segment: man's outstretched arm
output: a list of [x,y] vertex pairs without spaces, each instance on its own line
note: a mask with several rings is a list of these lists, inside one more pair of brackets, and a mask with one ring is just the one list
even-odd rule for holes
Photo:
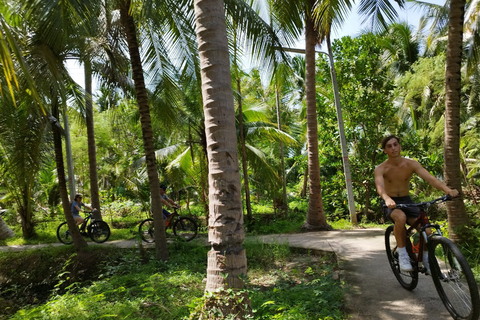
[[433,187],[453,197],[457,197],[459,193],[456,189],[452,189],[447,186],[447,185],[436,178],[432,175],[423,167],[417,162],[415,160],[415,173],[430,184]]

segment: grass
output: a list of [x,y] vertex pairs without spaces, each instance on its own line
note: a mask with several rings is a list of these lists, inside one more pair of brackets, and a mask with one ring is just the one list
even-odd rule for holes
[[[169,245],[171,260],[164,262],[153,259],[153,251],[102,247],[90,248],[86,254],[78,257],[70,246],[54,247],[17,253],[0,253],[0,310],[5,310],[0,319],[80,319],[97,319],[102,318],[125,319],[186,319],[190,313],[201,308],[206,274],[206,260],[207,248],[198,244],[175,242]],[[246,291],[253,307],[253,319],[347,319],[343,312],[343,291],[334,255],[308,251],[295,251],[284,245],[269,245],[254,241],[245,243],[249,268]]]

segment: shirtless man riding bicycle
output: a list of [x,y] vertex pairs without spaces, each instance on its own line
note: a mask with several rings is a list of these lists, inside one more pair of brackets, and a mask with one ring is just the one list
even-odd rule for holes
[[[420,213],[418,208],[414,207],[406,209],[396,209],[396,204],[408,204],[413,202],[409,195],[410,184],[411,176],[415,173],[435,188],[453,197],[458,196],[458,191],[450,188],[432,175],[416,161],[401,156],[401,150],[400,139],[393,134],[382,139],[381,145],[384,153],[387,154],[387,160],[375,168],[375,183],[377,191],[387,207],[384,210],[385,219],[391,219],[394,223],[394,234],[398,247],[400,267],[401,271],[413,271],[406,248],[406,244],[405,223],[412,224]],[[428,271],[429,268],[428,263],[428,250],[424,250],[423,260]]]

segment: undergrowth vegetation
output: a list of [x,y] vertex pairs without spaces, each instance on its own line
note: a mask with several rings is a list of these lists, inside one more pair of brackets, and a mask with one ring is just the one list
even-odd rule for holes
[[[102,318],[125,319],[187,319],[191,313],[195,314],[203,305],[204,279],[206,275],[206,259],[208,247],[192,243],[173,242],[168,246],[171,253],[170,262],[156,261],[152,249],[121,249],[102,246],[92,246],[86,253],[79,255],[75,254],[72,247],[49,247],[32,251],[0,253],[0,308],[3,312],[0,319],[97,319]],[[286,244],[269,245],[254,241],[245,243],[250,268],[245,291],[251,301],[254,319],[346,319],[343,310],[343,292],[335,256],[325,253],[290,249]]]

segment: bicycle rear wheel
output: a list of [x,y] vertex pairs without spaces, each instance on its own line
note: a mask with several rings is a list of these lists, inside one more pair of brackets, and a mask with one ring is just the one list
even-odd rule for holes
[[73,242],[73,240],[68,227],[67,222],[64,222],[60,224],[57,229],[57,237],[59,240],[61,242],[65,244],[72,244]]
[[433,281],[440,297],[445,306],[454,319],[477,320],[480,313],[480,302],[478,288],[472,272],[465,258],[456,245],[450,240],[444,237],[438,236],[433,236],[429,241],[428,247],[429,251],[429,258]]
[[154,226],[153,219],[147,219],[143,221],[142,221],[140,225],[139,226],[139,234],[142,240],[148,243],[153,243],[155,239],[154,238]]
[[398,258],[397,245],[394,234],[394,226],[392,225],[387,228],[385,235],[385,241],[386,251],[389,263],[394,274],[396,278],[403,288],[408,290],[412,290],[416,288],[418,281],[418,270],[412,260],[412,264],[414,267],[414,271],[410,272],[405,272],[400,270],[400,266]]
[[94,221],[87,227],[89,237],[95,242],[98,243],[102,243],[108,240],[108,239],[110,235],[110,229],[107,223],[103,221]]
[[187,217],[181,217],[174,223],[173,227],[173,231],[175,235],[186,241],[190,241],[196,237],[197,233],[197,225],[194,219]]

